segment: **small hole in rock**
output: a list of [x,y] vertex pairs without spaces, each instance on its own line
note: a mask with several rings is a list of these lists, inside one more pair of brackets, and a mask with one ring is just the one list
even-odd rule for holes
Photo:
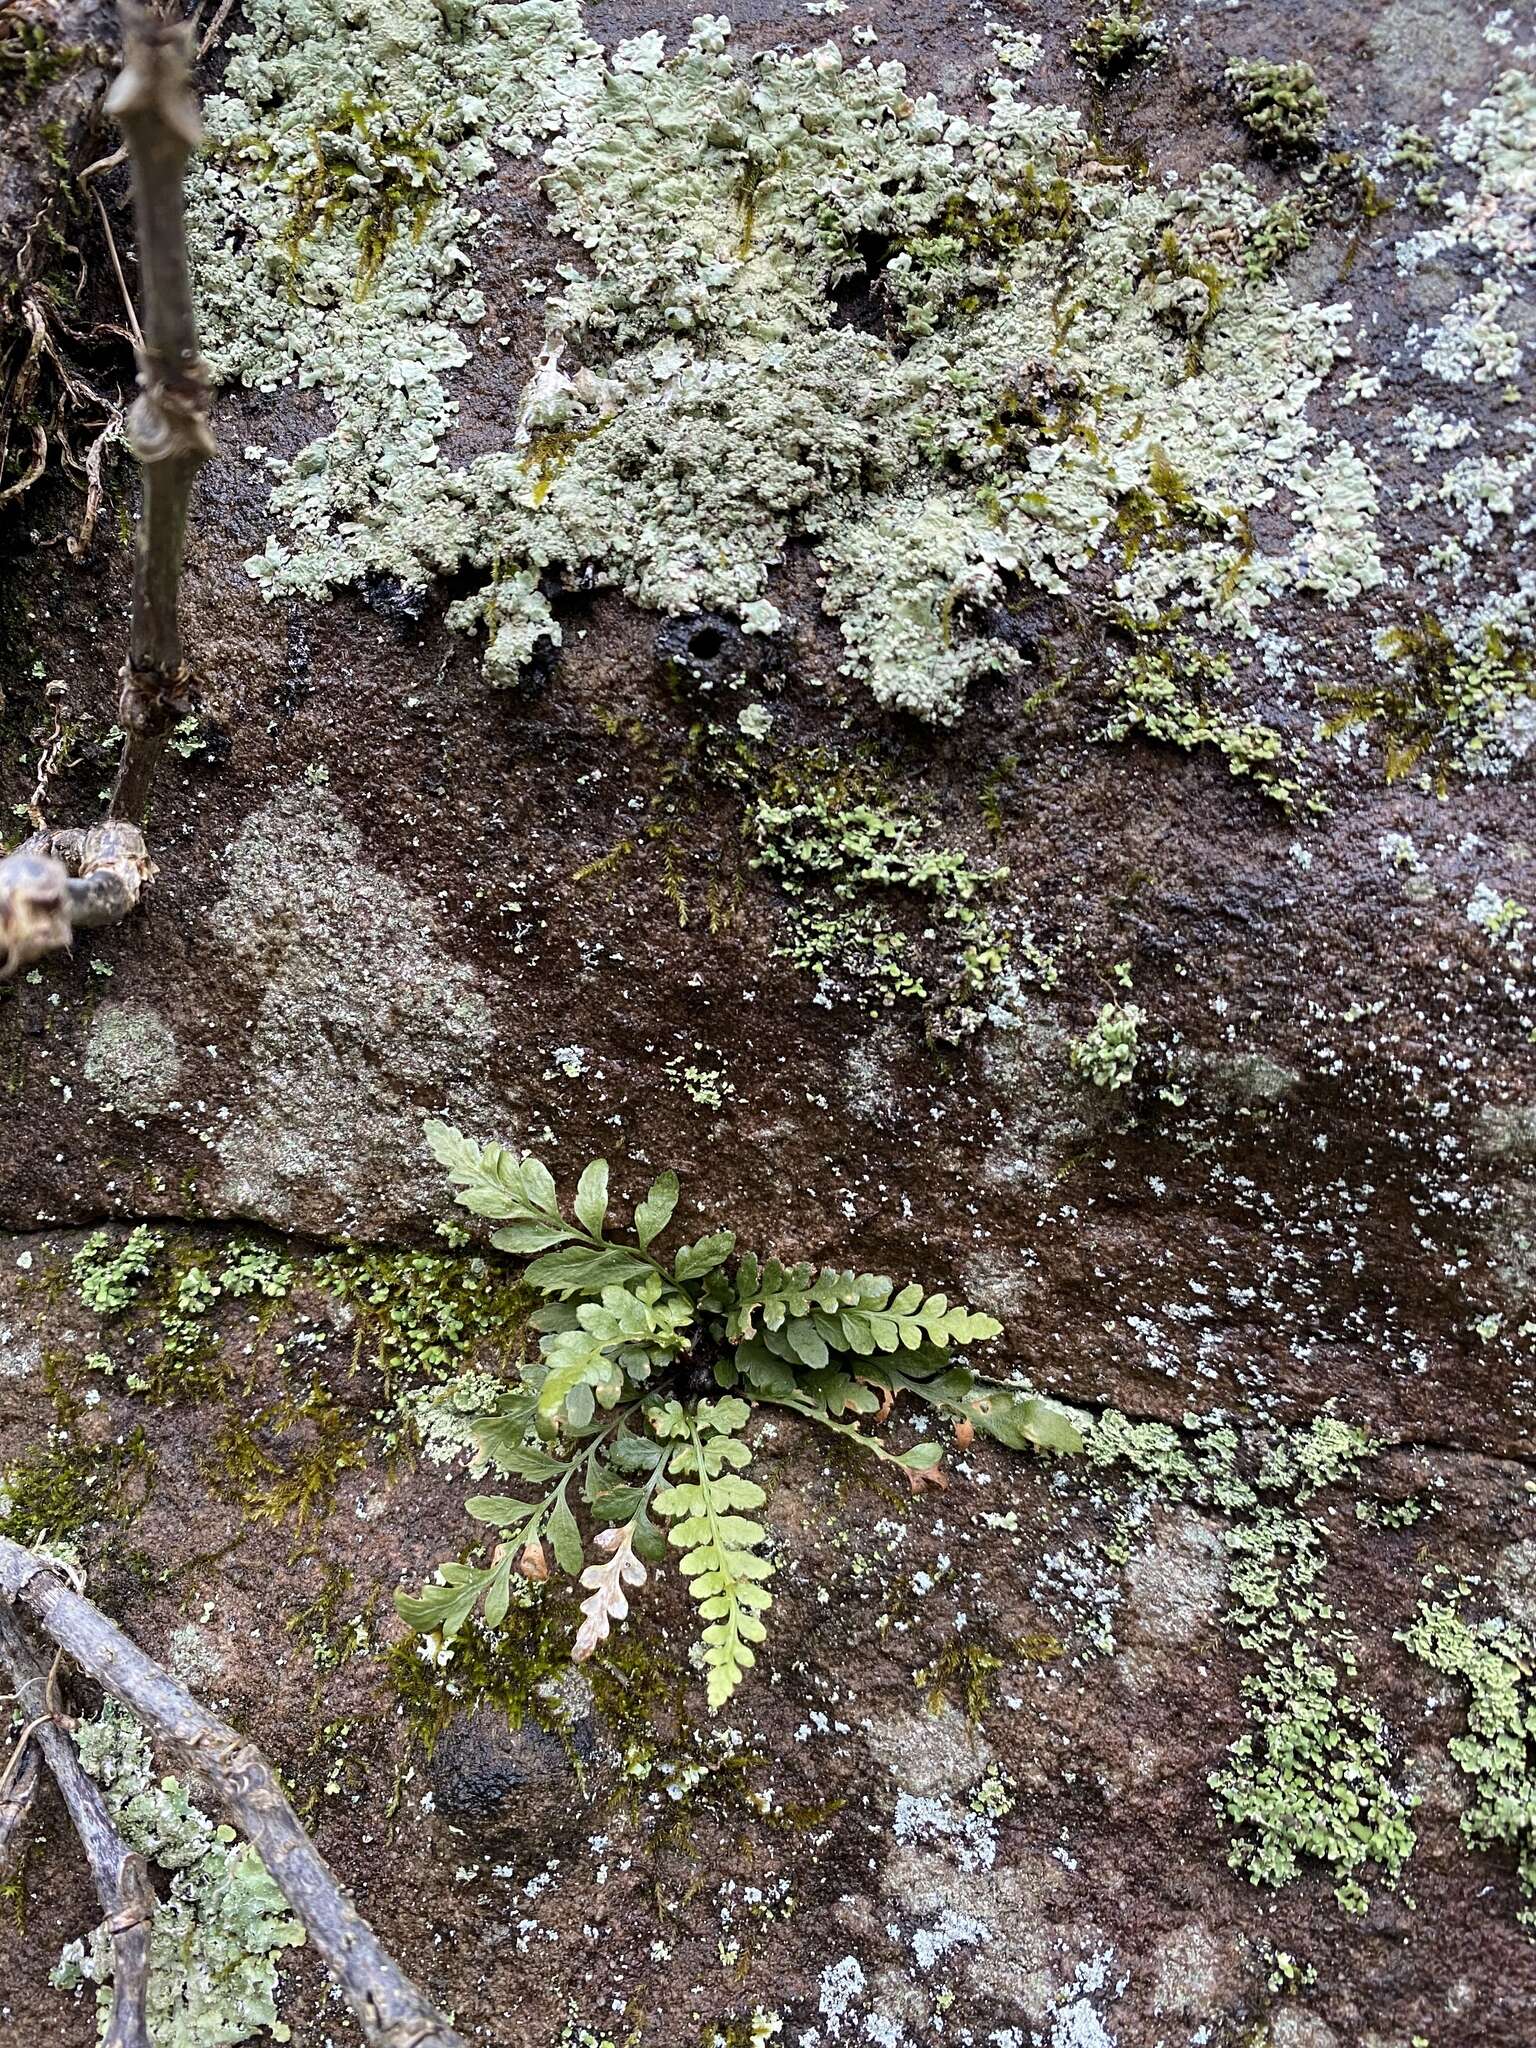
[[699,629],[691,635],[688,643],[690,654],[703,661],[713,660],[720,652],[723,645],[723,637],[719,630],[710,625]]

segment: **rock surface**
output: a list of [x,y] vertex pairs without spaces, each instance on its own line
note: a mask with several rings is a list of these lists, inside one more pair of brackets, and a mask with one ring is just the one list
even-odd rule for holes
[[[1529,647],[1536,572],[1528,479],[1536,133],[1528,129],[1497,262],[1465,241],[1410,263],[1403,248],[1448,216],[1411,195],[1417,177],[1473,189],[1447,144],[1506,74],[1536,66],[1536,21],[1467,0],[1169,10],[1160,53],[1104,84],[1072,52],[1087,13],[1019,3],[1005,28],[1042,39],[1020,97],[1078,108],[1102,155],[1191,183],[1218,158],[1238,163],[1267,201],[1311,188],[1238,122],[1225,66],[1258,56],[1312,64],[1355,192],[1281,271],[1298,305],[1348,302],[1351,357],[1311,408],[1374,465],[1382,587],[1342,603],[1291,587],[1263,614],[1255,712],[1300,749],[1322,808],[1291,816],[1213,747],[1105,734],[1137,635],[1107,622],[1108,588],[1020,592],[975,628],[1025,651],[1018,672],[979,679],[947,728],[880,707],[818,604],[813,539],[793,534],[768,584],[785,629],[762,637],[708,606],[671,619],[569,572],[552,597],[563,634],[499,689],[445,615],[467,571],[413,589],[378,573],[323,598],[266,595],[245,568],[276,529],[266,457],[295,458],[330,422],[314,388],[227,389],[195,516],[185,610],[204,706],[168,763],[150,826],[161,873],[142,914],[0,994],[0,1458],[14,1527],[74,1544],[97,1599],[161,1655],[179,1641],[207,1695],[279,1763],[359,1903],[475,2042],[903,2048],[930,2037],[997,2048],[1467,2048],[1529,2041],[1536,1975],[1514,1844],[1536,1856],[1536,1706],[1525,1737],[1525,1817],[1501,1844],[1467,1840],[1466,1687],[1404,1644],[1422,1602],[1462,1584],[1466,1614],[1536,1629],[1530,1445],[1536,1402],[1536,1050],[1530,656],[1505,709],[1500,773],[1427,757],[1389,781],[1380,723],[1326,733],[1330,705],[1376,684],[1372,634],[1419,613],[1449,502],[1466,559],[1458,602],[1511,591],[1510,647]],[[459,1283],[408,1266],[451,1204],[420,1137],[429,1115],[541,1152],[564,1188],[600,1152],[627,1200],[674,1166],[688,1221],[783,1255],[921,1277],[1003,1320],[990,1361],[1097,1413],[1234,1425],[1245,1499],[1168,1478],[1151,1451],[1059,1462],[962,1447],[948,1493],[910,1499],[788,1417],[752,1425],[779,1569],[772,1638],[751,1683],[712,1721],[687,1661],[688,1603],[674,1574],[648,1587],[574,1723],[559,1687],[572,1603],[512,1615],[513,1652],[435,1673],[405,1638],[391,1596],[470,1544],[462,1464],[423,1456],[400,1403],[457,1373],[507,1371],[516,1343],[489,1320],[445,1334],[436,1299]],[[790,959],[792,896],[752,835],[754,806],[807,762],[869,783],[995,883],[999,918],[1050,949],[1054,972],[997,985],[975,1030],[951,1032],[938,999],[875,1006]],[[1242,1545],[1284,1508],[1325,1551],[1327,1606],[1303,1648],[1379,1719],[1383,1808],[1415,1836],[1395,1877],[1385,1850],[1361,1870],[1362,1909],[1311,1850],[1281,1882],[1254,1880],[1253,1829],[1213,1785],[1256,1716],[1243,1685],[1270,1667],[1234,1613]],[[52,804],[85,818],[102,788],[130,559],[113,519],[79,563],[46,542],[79,520],[70,487],[50,481],[12,511],[2,783],[12,805],[32,789],[45,679],[63,677],[78,738]],[[544,332],[539,278],[580,257],[550,233],[534,159],[498,153],[470,251],[488,320],[452,384],[445,464],[501,450]],[[998,61],[983,9],[852,0],[842,9],[748,5],[734,20],[742,49],[857,42],[973,116]],[[75,2048],[92,2017],[47,1978],[91,1913],[72,1846],[50,1808],[23,1934],[0,1960],[0,2042]],[[1380,1441],[1316,1490],[1256,1483],[1263,1456],[1330,1412]],[[1437,376],[1425,351],[1491,275],[1515,367]],[[120,1312],[94,1313],[72,1262],[99,1229],[110,1253],[147,1225],[157,1239]],[[1073,1054],[1106,1004],[1141,1010],[1130,1085],[1097,1087]],[[304,1954],[282,1961],[284,2018],[304,2045],[353,2039]],[[594,40],[688,33],[691,11],[612,0],[585,16]],[[460,1781],[496,1778],[464,1745],[519,1720],[489,1833]],[[288,1270],[281,1292],[185,1289],[254,1247]],[[1459,498],[1441,482],[1466,446],[1506,464],[1511,497]],[[1392,155],[1409,125],[1438,142],[1435,164],[1410,176]],[[538,1826],[517,1828],[519,1744],[536,1762]],[[1288,546],[1294,506],[1259,513],[1262,548]]]

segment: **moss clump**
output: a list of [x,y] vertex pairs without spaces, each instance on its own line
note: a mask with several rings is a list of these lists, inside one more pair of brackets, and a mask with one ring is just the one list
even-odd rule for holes
[[56,42],[44,22],[28,21],[9,11],[0,22],[0,93],[13,110],[21,107],[90,54],[85,46]]
[[419,240],[444,189],[444,151],[426,135],[427,119],[400,126],[383,100],[359,101],[349,89],[342,93],[333,112],[310,129],[311,160],[287,169],[283,180],[293,208],[280,239],[291,266],[297,271],[306,243],[343,217],[353,228],[359,252],[355,297],[367,296],[401,227],[408,227],[413,239]]
[[[291,1394],[249,1416],[243,1414],[226,1425],[215,1440],[209,1480],[240,1502],[250,1516],[276,1524],[291,1522],[296,1532],[328,1513],[342,1472],[365,1468],[369,1461],[367,1435],[354,1413],[342,1406],[322,1383],[316,1381],[303,1395]],[[292,1439],[296,1446],[286,1458],[279,1453]]]
[[1422,768],[1433,771],[1433,786],[1443,795],[1451,766],[1468,768],[1492,748],[1501,721],[1516,704],[1536,698],[1536,659],[1529,648],[1492,623],[1455,638],[1438,618],[1425,612],[1411,623],[1387,629],[1377,642],[1386,670],[1359,682],[1328,686],[1321,694],[1328,709],[1323,730],[1326,738],[1366,725],[1379,731],[1384,751],[1386,781],[1393,784]]
[[993,1702],[996,1691],[995,1674],[1002,1669],[1003,1659],[975,1644],[958,1642],[948,1645],[931,1663],[914,1672],[913,1683],[922,1694],[927,1712],[938,1717],[951,1705],[958,1704],[972,1728],[979,1725]]
[[1277,155],[1301,156],[1314,153],[1320,145],[1329,112],[1328,103],[1311,66],[1304,62],[1279,63],[1265,60],[1231,63],[1225,76],[1235,90],[1238,115],[1261,147]]
[[1472,1781],[1473,1799],[1460,1818],[1463,1833],[1476,1848],[1513,1850],[1523,1904],[1516,1915],[1522,1924],[1536,1929],[1536,1679],[1536,1636],[1499,1617],[1470,1624],[1455,1598],[1421,1604],[1412,1624],[1400,1637],[1413,1654],[1439,1672],[1467,1686],[1467,1733],[1451,1739],[1448,1750],[1462,1772]]
[[71,1422],[61,1422],[0,1476],[0,1532],[22,1546],[66,1542],[103,1519],[125,1524],[140,1513],[153,1469],[154,1457],[141,1428],[135,1427],[121,1438],[98,1446],[82,1442]]
[[371,1351],[371,1363],[389,1388],[396,1380],[440,1380],[467,1368],[472,1359],[502,1367],[518,1355],[531,1298],[516,1276],[476,1255],[459,1252],[394,1252],[352,1245],[320,1256],[308,1276],[325,1292],[357,1315],[356,1357]]
[[[434,1638],[410,1638],[387,1653],[393,1693],[410,1732],[429,1756],[452,1721],[487,1708],[517,1729],[530,1720],[563,1744],[579,1779],[587,1770],[573,1721],[570,1643],[580,1618],[574,1599],[517,1580],[509,1613],[495,1630],[474,1619],[446,1646]],[[614,1635],[581,1670],[593,1713],[620,1757],[620,1794],[638,1814],[642,1803],[663,1814],[665,1838],[687,1843],[689,1807],[697,1797],[747,1799],[761,1818],[798,1821],[794,1811],[759,1806],[744,1789],[745,1776],[764,1760],[728,1734],[690,1728],[684,1706],[688,1671],[654,1653],[632,1636]]]
[[1140,62],[1154,55],[1162,46],[1165,30],[1163,21],[1153,15],[1144,0],[1126,0],[1088,18],[1072,44],[1073,53],[1104,83],[1121,77]]

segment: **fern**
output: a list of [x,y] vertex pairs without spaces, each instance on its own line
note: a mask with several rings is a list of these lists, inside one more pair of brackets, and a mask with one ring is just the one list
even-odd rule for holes
[[682,1552],[680,1567],[705,1624],[701,1637],[710,1709],[723,1705],[755,1658],[751,1645],[763,1641],[766,1631],[762,1616],[771,1603],[765,1583],[774,1567],[756,1552],[766,1539],[763,1528],[745,1514],[764,1505],[763,1489],[742,1475],[751,1453],[736,1433],[748,1422],[750,1410],[743,1400],[701,1401],[691,1415],[673,1400],[651,1418],[656,1434],[675,1445],[666,1464],[672,1484],[656,1497],[655,1511],[672,1523],[668,1540]]
[[[608,1164],[589,1163],[566,1212],[547,1168],[496,1143],[478,1145],[437,1121],[425,1133],[465,1207],[494,1223],[492,1246],[529,1259],[525,1278],[543,1300],[532,1318],[540,1355],[472,1429],[485,1461],[523,1493],[475,1496],[467,1512],[498,1531],[488,1561],[446,1563],[421,1593],[396,1597],[410,1626],[449,1644],[479,1606],[492,1627],[506,1618],[514,1577],[547,1578],[550,1562],[590,1590],[577,1649],[588,1656],[627,1613],[627,1594],[671,1545],[700,1613],[700,1654],[712,1710],[724,1705],[753,1663],[771,1601],[759,1485],[745,1475],[752,1454],[741,1436],[756,1402],[788,1408],[901,1472],[914,1489],[942,1483],[943,1440],[930,1436],[896,1451],[871,1432],[903,1401],[925,1405],[963,1446],[980,1433],[1012,1448],[1081,1449],[1071,1413],[1029,1389],[980,1379],[965,1361],[965,1347],[1000,1335],[995,1319],[881,1275],[760,1258],[719,1229],[660,1257],[656,1248],[674,1224],[680,1192],[675,1174],[661,1174],[635,1211],[631,1232],[610,1236]],[[586,1565],[576,1499],[599,1526],[608,1564]]]

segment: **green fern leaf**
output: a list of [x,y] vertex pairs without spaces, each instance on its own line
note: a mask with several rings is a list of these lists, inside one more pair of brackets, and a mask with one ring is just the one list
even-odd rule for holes
[[676,1482],[657,1493],[654,1511],[671,1524],[668,1541],[682,1553],[680,1565],[704,1624],[700,1637],[707,1676],[707,1700],[711,1712],[723,1707],[755,1660],[753,1645],[763,1642],[766,1631],[761,1617],[772,1601],[765,1583],[774,1566],[757,1552],[766,1532],[749,1514],[764,1503],[763,1489],[739,1473],[751,1454],[731,1433],[742,1426],[750,1412],[745,1402],[731,1397],[700,1404],[694,1418],[670,1415],[671,1403],[656,1419],[676,1439],[668,1470]]

